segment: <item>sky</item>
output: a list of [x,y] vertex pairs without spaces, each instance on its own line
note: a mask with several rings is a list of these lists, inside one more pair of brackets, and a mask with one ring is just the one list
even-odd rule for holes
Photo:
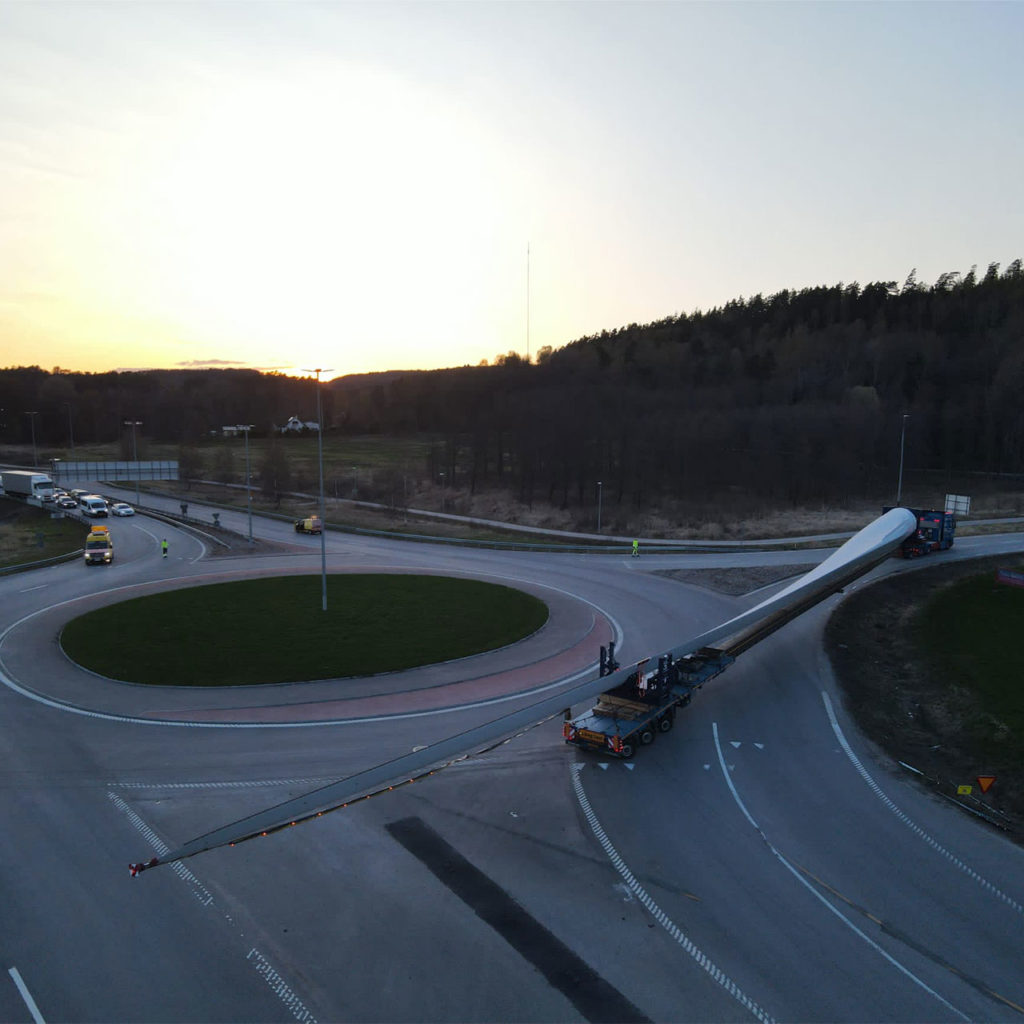
[[523,355],[616,327],[717,307],[735,298],[825,284],[902,280],[915,268],[920,282],[1024,256],[1024,3],[459,2],[371,3],[0,1],[0,365],[84,370],[241,366],[290,373],[321,366],[325,378],[351,373],[473,365],[511,351]]

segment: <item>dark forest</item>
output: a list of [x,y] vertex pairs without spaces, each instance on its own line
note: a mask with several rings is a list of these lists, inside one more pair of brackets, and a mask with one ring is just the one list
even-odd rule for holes
[[[949,272],[928,287],[911,273],[905,281],[823,286],[731,301],[723,307],[619,328],[540,352],[532,363],[511,352],[486,366],[346,376],[323,386],[324,429],[334,435],[428,436],[436,442],[429,472],[443,470],[466,490],[505,488],[518,499],[571,506],[591,503],[596,480],[602,480],[607,498],[636,506],[737,492],[776,505],[850,500],[887,491],[895,468],[904,414],[908,416],[907,459],[916,471],[952,477],[1024,475],[1024,273],[1019,258],[1003,270],[993,263],[984,274]],[[120,441],[125,419],[142,418],[149,441],[188,448],[226,424],[253,423],[255,434],[270,433],[291,416],[316,419],[316,394],[311,381],[247,370],[168,370],[85,374],[23,366],[0,370],[0,442],[25,445],[34,426],[38,444],[66,446],[71,432],[79,443]]]

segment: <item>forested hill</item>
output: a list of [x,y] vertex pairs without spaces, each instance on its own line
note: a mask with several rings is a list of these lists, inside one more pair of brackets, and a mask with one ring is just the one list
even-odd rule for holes
[[736,490],[777,501],[846,500],[892,490],[903,414],[909,414],[906,448],[908,467],[953,473],[1024,473],[1024,272],[1018,259],[1002,272],[993,264],[983,276],[948,273],[928,288],[915,280],[819,287],[733,301],[722,308],[629,327],[576,341],[528,366],[511,354],[498,366],[407,375],[353,395],[348,405],[356,429],[438,431],[463,438],[472,449],[476,480],[511,479],[522,496],[589,504],[596,480],[602,480],[606,495],[647,505],[667,496],[690,498]]
[[[533,365],[511,353],[492,366],[362,375],[339,379],[324,388],[324,424],[335,433],[432,434],[443,440],[433,470],[466,487],[509,486],[522,498],[591,505],[599,479],[606,498],[649,506],[665,498],[717,497],[727,493],[778,501],[850,500],[891,491],[905,414],[907,469],[951,476],[962,473],[1024,473],[1024,274],[1019,259],[1002,271],[994,263],[984,275],[948,273],[928,287],[915,280],[820,287],[737,300],[717,309],[617,329],[541,352]],[[49,373],[36,367],[0,370],[0,439],[25,444],[32,409],[40,443],[64,444],[72,419],[79,440],[109,441],[124,434],[124,418],[141,418],[153,440],[186,444],[227,423],[253,423],[261,433],[289,418],[315,419],[315,392],[307,380],[240,370],[172,371],[97,374]]]

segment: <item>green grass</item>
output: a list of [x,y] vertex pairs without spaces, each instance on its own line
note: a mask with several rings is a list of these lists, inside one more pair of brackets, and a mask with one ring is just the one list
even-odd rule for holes
[[31,563],[57,557],[81,549],[88,531],[80,522],[67,518],[51,519],[51,510],[38,508],[0,497],[0,568]]
[[322,612],[321,576],[307,575],[199,586],[119,603],[81,616],[66,625],[60,640],[65,651],[76,663],[110,678],[153,685],[230,686],[360,676],[404,669],[467,656],[503,646],[532,634],[546,622],[549,610],[541,600],[510,587],[445,577],[380,574],[328,576],[328,612]]
[[1003,732],[1019,737],[1024,735],[1024,645],[1021,640],[1024,629],[1024,588],[995,583],[994,574],[986,573],[959,582],[943,590],[927,605],[917,624],[916,636],[931,665],[951,684],[976,694],[985,710],[982,719],[965,723],[967,727],[988,733],[990,739]]

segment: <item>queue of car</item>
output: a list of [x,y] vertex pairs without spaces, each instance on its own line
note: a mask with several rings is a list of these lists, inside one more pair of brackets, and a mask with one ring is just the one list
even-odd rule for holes
[[54,489],[53,501],[57,508],[67,510],[77,510],[92,518],[111,516],[127,517],[135,514],[134,508],[126,502],[112,499],[107,499],[79,488],[68,491],[58,487]]

